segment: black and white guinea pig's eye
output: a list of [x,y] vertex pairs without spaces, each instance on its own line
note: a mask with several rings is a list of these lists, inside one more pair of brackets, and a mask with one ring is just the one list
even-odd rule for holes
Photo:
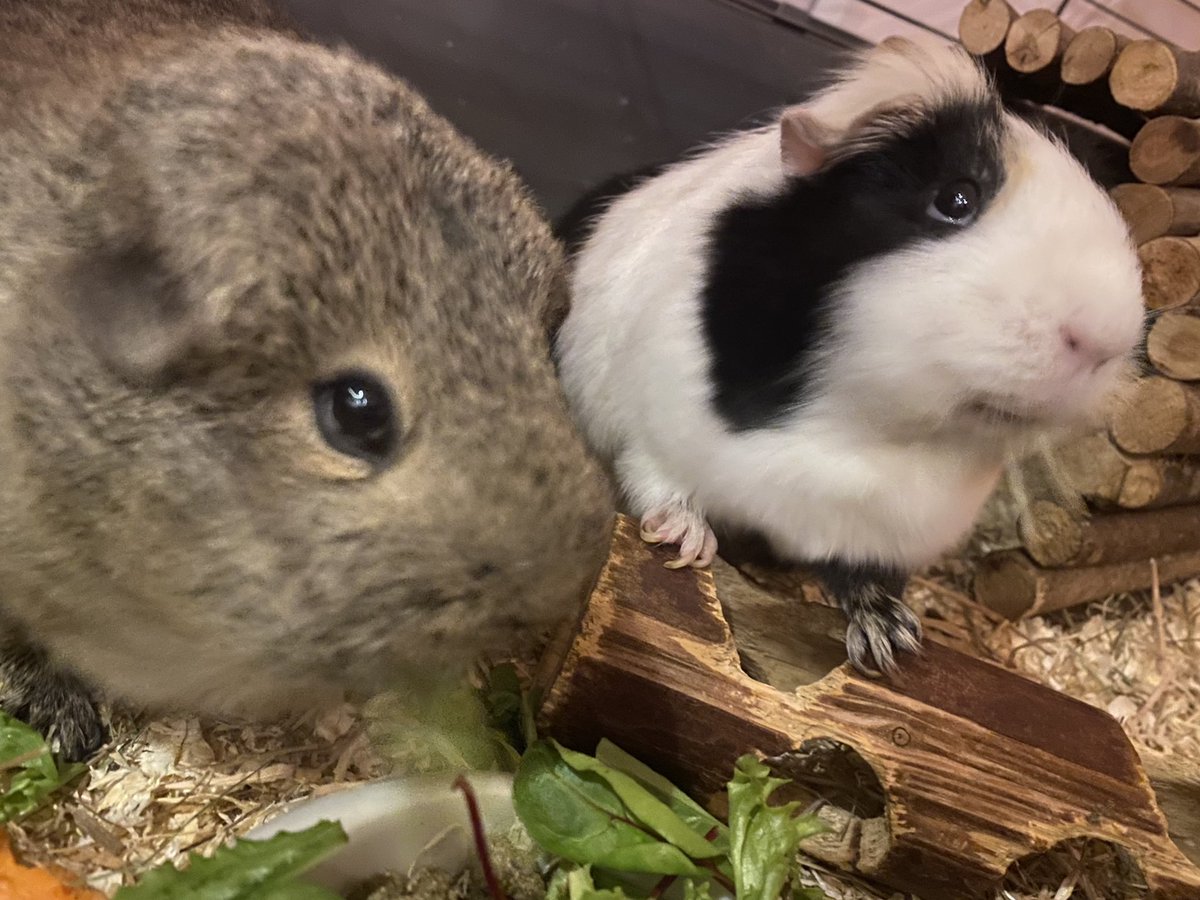
[[399,424],[389,392],[376,377],[360,373],[348,373],[315,385],[313,395],[317,423],[324,440],[337,451],[377,464],[387,459],[396,449],[399,438]]
[[927,214],[935,220],[956,225],[966,225],[973,221],[979,213],[980,199],[978,185],[973,181],[965,179],[947,183],[938,190],[927,210]]

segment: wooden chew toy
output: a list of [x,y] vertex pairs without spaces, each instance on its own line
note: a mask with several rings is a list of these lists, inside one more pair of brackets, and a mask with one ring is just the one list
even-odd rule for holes
[[1046,9],[1036,9],[1023,14],[1010,25],[1005,41],[1005,56],[1009,64],[1015,71],[1025,74],[1032,74],[1049,69],[1061,59],[1075,33],[1051,11]]
[[1114,446],[1107,434],[1093,434],[1072,444],[1062,451],[1062,468],[1072,484],[1088,502],[1102,508],[1147,509],[1200,501],[1200,459],[1186,456],[1130,457]]
[[1094,84],[1108,75],[1121,49],[1128,43],[1127,39],[1102,26],[1091,26],[1079,32],[1071,39],[1063,53],[1061,64],[1061,77],[1066,84],[1079,86]]
[[1138,254],[1143,270],[1143,289],[1146,306],[1151,309],[1169,309],[1188,304],[1200,289],[1200,237],[1165,236],[1152,239],[1138,247]]
[[1052,501],[1037,500],[1020,516],[1019,529],[1024,547],[1037,564],[1048,567],[1085,566],[1143,561],[1156,557],[1200,550],[1200,506],[1190,505],[1154,510],[1117,513],[1082,519],[1075,513]]
[[1200,185],[1200,121],[1178,116],[1162,116],[1148,122],[1134,138],[1130,150],[1130,167],[1137,179],[1150,184],[1165,185]]
[[1158,237],[1200,234],[1200,190],[1144,184],[1131,183],[1116,186],[1110,193],[1128,224],[1135,243],[1139,245]]
[[1139,40],[1129,43],[1120,53],[1110,73],[1110,87],[1114,98],[1124,106],[1148,113],[1177,113],[1194,116],[1200,112],[1200,54],[1182,50],[1161,40]]
[[1116,446],[1132,454],[1171,453],[1200,454],[1200,385],[1184,383],[1153,375],[1138,382],[1130,402],[1121,405],[1110,419],[1110,432]]
[[[1050,612],[1112,595],[1144,590],[1151,584],[1154,571],[1148,558],[1102,565],[1062,568],[1045,568],[1037,566],[1024,551],[1012,550],[989,554],[977,568],[975,574],[975,593],[978,600],[1002,615],[1013,619]],[[1200,551],[1193,551],[1156,557],[1155,564],[1159,580],[1163,583],[1177,582],[1200,575]]]
[[[792,604],[753,588],[723,564],[712,570],[666,570],[671,550],[643,544],[635,521],[619,520],[611,553],[581,617],[547,654],[539,680],[545,698],[539,714],[551,735],[570,746],[590,751],[605,736],[697,796],[717,803],[738,756],[757,751],[780,773],[830,802],[820,811],[833,830],[805,845],[806,853],[928,900],[965,900],[995,889],[1013,862],[1079,836],[1119,844],[1136,864],[1155,899],[1200,898],[1200,869],[1174,843],[1140,760],[1118,723],[1105,713],[1002,669],[927,640],[922,656],[906,656],[900,674],[883,680],[862,677],[845,664],[843,617],[828,606]],[[813,761],[840,749],[843,768]],[[830,777],[839,770],[854,777]]]
[[1012,22],[1016,19],[1016,14],[1005,0],[971,0],[964,9],[960,17],[959,30],[960,41],[969,52],[977,56],[986,57],[1003,49]]
[[1147,340],[1147,354],[1154,368],[1167,377],[1183,381],[1200,381],[1200,316],[1193,315],[1190,311],[1174,311],[1158,316],[1151,327]]

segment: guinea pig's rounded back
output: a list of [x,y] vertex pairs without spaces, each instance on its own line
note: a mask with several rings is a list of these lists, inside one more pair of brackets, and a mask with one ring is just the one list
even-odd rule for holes
[[613,512],[608,483],[570,422],[550,359],[543,316],[564,278],[562,253],[513,173],[481,155],[401,83],[351,55],[281,39],[230,34],[188,42],[144,63],[78,144],[75,192],[48,193],[46,214],[62,217],[68,242],[30,270],[2,360],[12,400],[13,489],[46,501],[24,503],[9,536],[4,570],[24,586],[9,602],[15,615],[91,679],[133,701],[208,708],[253,707],[276,683],[379,686],[405,668],[456,671],[480,650],[501,651],[574,612],[605,558]]

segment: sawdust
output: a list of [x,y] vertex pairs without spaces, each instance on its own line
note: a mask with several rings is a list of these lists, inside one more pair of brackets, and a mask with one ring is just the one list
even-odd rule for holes
[[292,721],[254,727],[202,722],[194,718],[150,719],[119,710],[112,718],[113,739],[77,788],[18,824],[8,825],[16,852],[27,863],[54,864],[80,877],[90,886],[109,893],[162,862],[177,860],[193,850],[208,852],[261,823],[285,802],[338,790],[385,772],[383,760],[373,751],[361,712],[348,705]]

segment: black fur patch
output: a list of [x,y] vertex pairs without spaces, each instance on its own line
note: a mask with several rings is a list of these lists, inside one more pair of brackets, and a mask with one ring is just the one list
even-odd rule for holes
[[630,191],[645,180],[658,174],[665,168],[665,164],[654,164],[613,176],[591,189],[577,200],[554,224],[554,233],[572,253],[579,249],[588,238],[598,218],[617,198]]
[[944,235],[960,227],[931,219],[926,211],[940,186],[966,177],[978,183],[983,209],[1002,184],[1002,111],[998,103],[964,101],[945,104],[810,177],[794,179],[783,194],[764,199],[747,199],[725,210],[711,231],[708,280],[703,299],[703,328],[711,354],[712,400],[719,415],[735,430],[770,427],[803,402],[812,374],[812,350],[825,342],[836,286],[858,264],[914,243]]
[[922,631],[919,619],[902,601],[907,575],[892,567],[832,560],[817,566],[817,570],[829,594],[833,596],[847,616],[846,648],[850,662],[859,670],[870,675],[893,673],[898,667],[897,654],[903,652],[915,653],[920,651]]

